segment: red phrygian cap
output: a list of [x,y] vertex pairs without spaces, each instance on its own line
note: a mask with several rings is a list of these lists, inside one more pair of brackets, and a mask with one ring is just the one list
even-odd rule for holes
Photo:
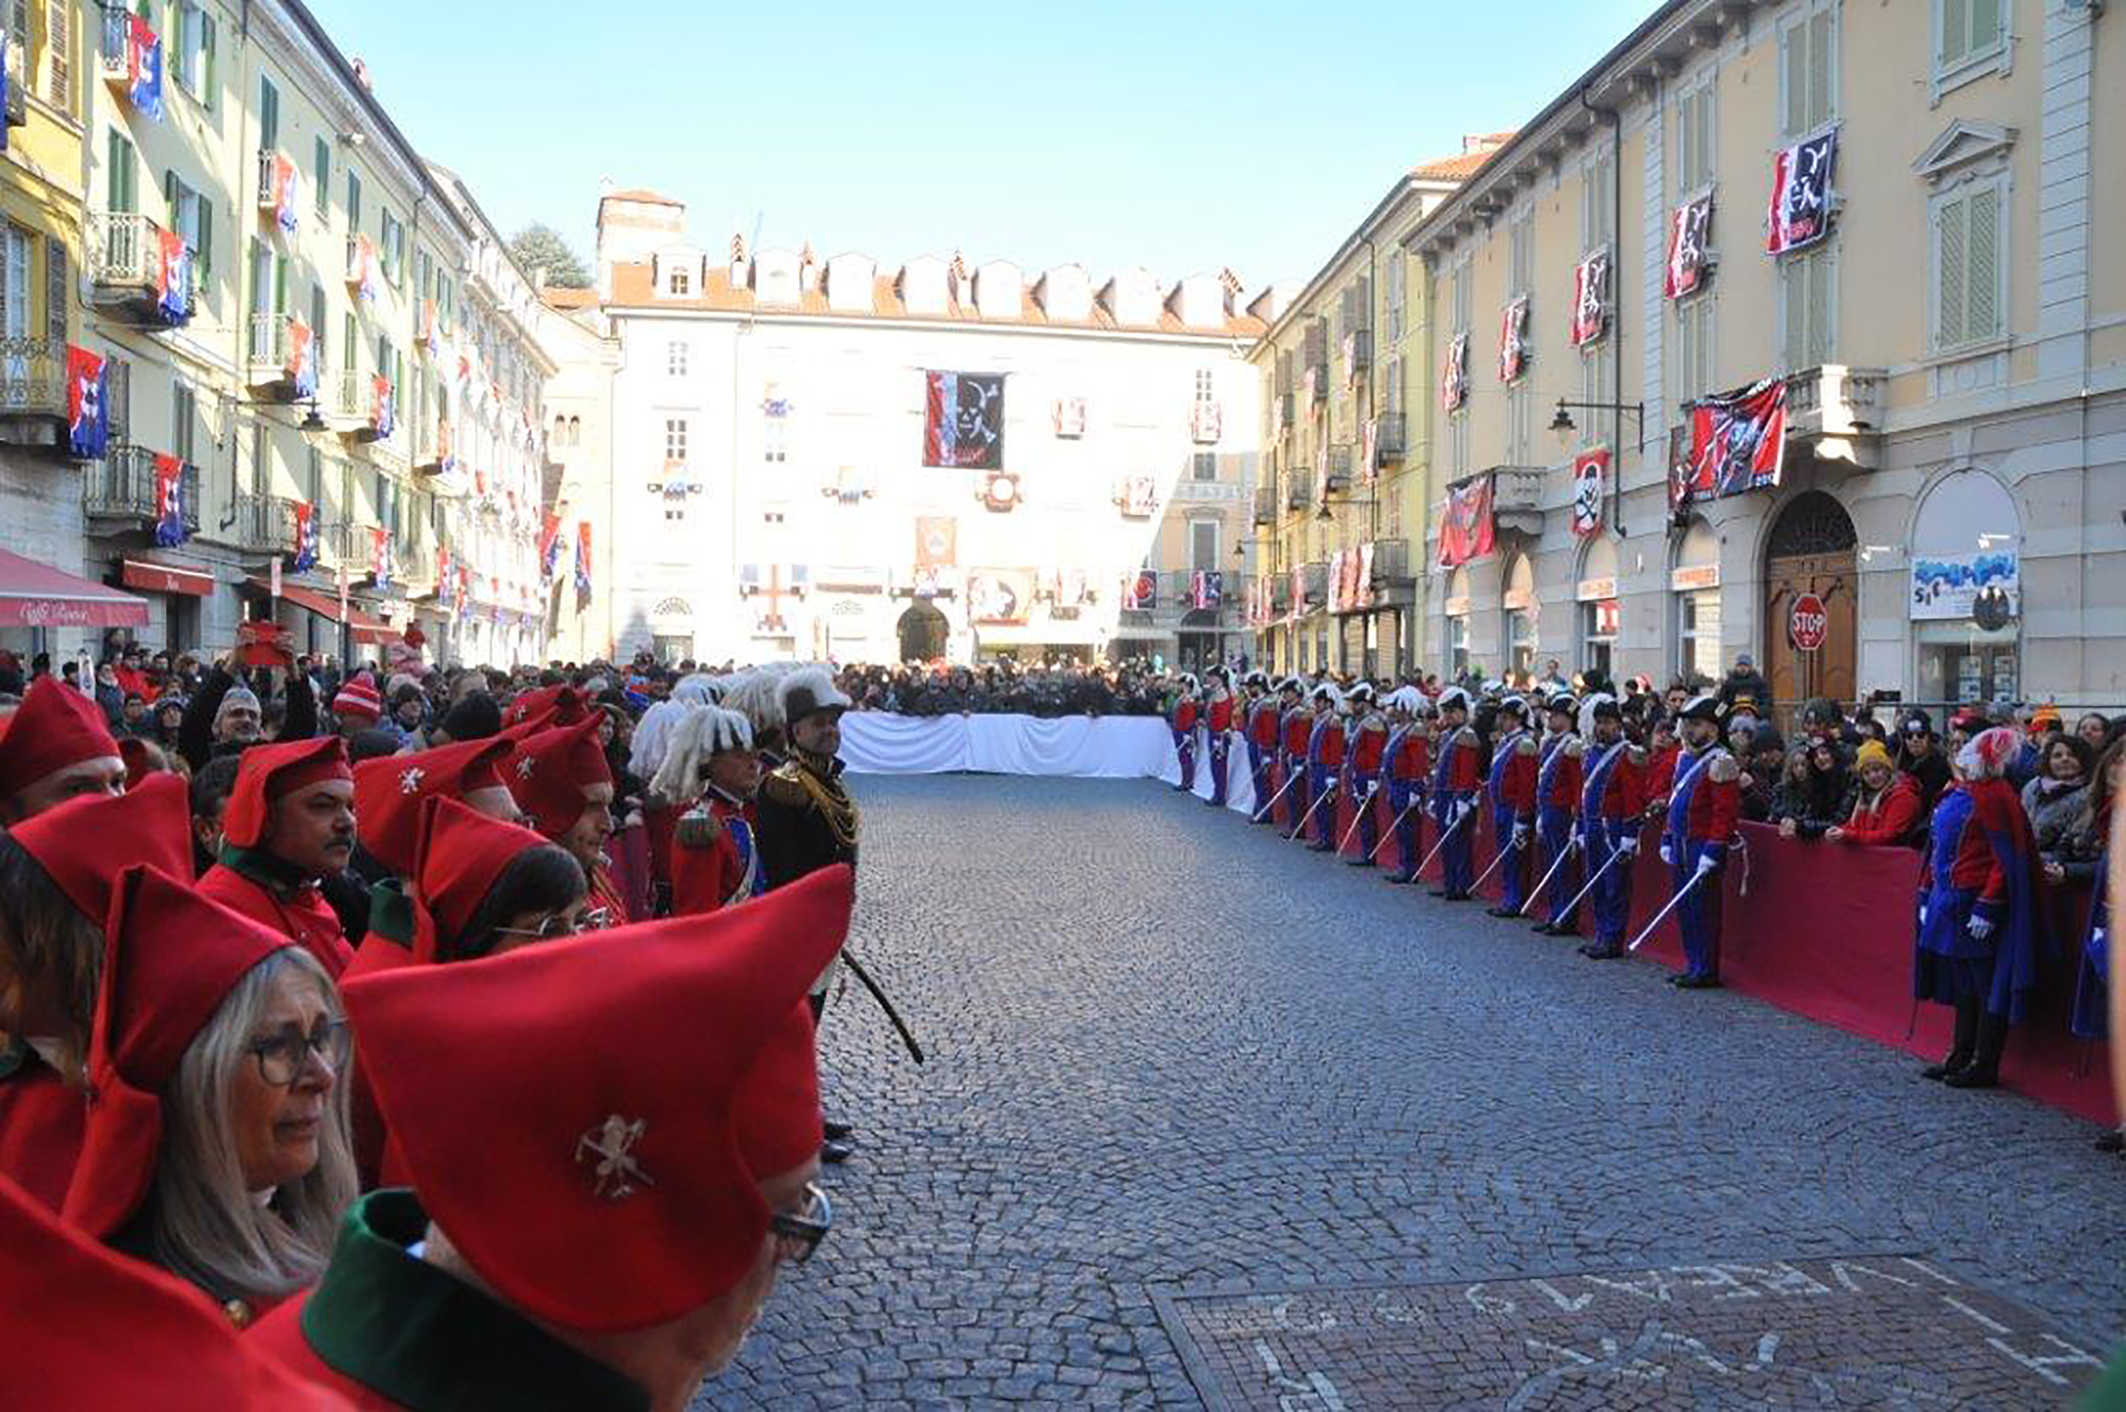
[[453,744],[423,751],[364,760],[353,767],[357,836],[365,850],[399,877],[413,876],[414,856],[424,804],[438,797],[461,798],[470,791],[505,785],[500,772],[513,747],[505,741],[486,739]]
[[32,684],[19,707],[0,726],[0,802],[7,799],[61,769],[92,759],[121,759],[119,747],[106,726],[100,707],[87,695],[46,674]]
[[287,794],[325,780],[353,778],[343,741],[335,735],[292,742],[251,746],[242,753],[238,772],[225,810],[224,841],[239,848],[255,848],[264,835],[272,802]]

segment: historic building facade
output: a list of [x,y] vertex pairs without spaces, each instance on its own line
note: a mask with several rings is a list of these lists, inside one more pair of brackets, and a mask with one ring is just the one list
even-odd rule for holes
[[2005,696],[2119,706],[2126,653],[2126,258],[2118,241],[2126,184],[2098,181],[2102,145],[2126,132],[2126,87],[2106,79],[2126,51],[2103,7],[2060,0],[1939,0],[1878,6],[1843,0],[1676,0],[1663,6],[1508,142],[1404,240],[1432,284],[1432,517],[1424,661],[1435,670],[1600,666],[1619,676],[1717,675],[1739,654],[1753,655],[1782,703],[1890,691],[1928,703]]
[[1139,268],[1098,281],[1076,265],[1031,274],[1007,261],[918,256],[895,269],[860,253],[702,248],[687,241],[683,207],[650,191],[617,191],[600,199],[598,261],[600,307],[620,351],[612,381],[613,629],[615,648],[711,662],[801,656],[870,661],[1151,655],[1192,662],[1245,649],[1239,585],[1247,570],[1244,501],[1256,454],[1256,383],[1242,355],[1262,325],[1236,306],[1237,280],[1210,273],[1163,285]]

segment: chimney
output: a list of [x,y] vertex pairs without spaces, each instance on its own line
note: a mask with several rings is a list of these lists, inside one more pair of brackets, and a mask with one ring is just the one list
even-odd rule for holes
[[809,294],[818,288],[820,271],[818,261],[813,248],[808,239],[802,247],[799,259],[799,279],[801,292]]

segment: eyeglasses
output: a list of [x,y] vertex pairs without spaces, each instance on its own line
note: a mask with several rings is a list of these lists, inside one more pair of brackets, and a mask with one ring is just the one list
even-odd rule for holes
[[294,1083],[303,1072],[311,1055],[315,1055],[336,1073],[344,1068],[350,1055],[351,1035],[345,1019],[320,1020],[307,1035],[291,1025],[274,1035],[252,1043],[249,1048],[264,1082],[277,1087],[286,1087]]
[[808,1203],[801,1214],[777,1213],[770,1218],[769,1228],[776,1240],[776,1256],[779,1261],[800,1265],[808,1262],[832,1227],[832,1205],[825,1191],[817,1183],[808,1183],[804,1189]]
[[535,928],[498,927],[494,930],[501,934],[529,937],[540,940],[553,940],[590,930],[603,929],[609,925],[611,917],[610,908],[595,908],[582,913],[579,920],[572,920],[567,912],[550,914]]

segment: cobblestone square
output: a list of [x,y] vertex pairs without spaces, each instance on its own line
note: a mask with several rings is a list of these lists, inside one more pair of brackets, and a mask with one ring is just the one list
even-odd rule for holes
[[[2002,1092],[1960,1093],[1921,1081],[1910,1058],[1726,992],[1676,993],[1650,965],[1585,963],[1559,942],[1325,860],[1153,783],[954,777],[853,779],[866,819],[853,946],[896,999],[931,1053],[919,1070],[854,985],[830,1006],[822,1040],[829,1112],[857,1123],[857,1157],[829,1174],[837,1226],[816,1262],[788,1274],[739,1364],[703,1393],[702,1407],[869,1407],[1335,1405],[1315,1391],[1265,1391],[1253,1339],[1221,1334],[1302,1293],[1318,1317],[1392,1290],[1417,1323],[1389,1327],[1381,1374],[1341,1399],[1343,1407],[1499,1406],[1581,1354],[1615,1373],[1558,1372],[1521,1406],[1764,1406],[1768,1383],[1738,1394],[1744,1368],[1793,1367],[1776,1400],[1799,1406],[2060,1406],[2092,1370],[2059,1347],[2104,1353],[2124,1331],[2126,1167],[2090,1149],[2091,1125]],[[1835,1315],[1765,1322],[1715,1305],[1703,1270],[1790,1269],[1830,1289]],[[1686,1268],[1700,1271],[1681,1312],[1587,1283]],[[1990,1396],[1949,1379],[2013,1374],[1990,1340],[2057,1361]],[[1289,1333],[1268,1343],[1282,1373],[1305,1382],[1325,1344]],[[1830,1261],[1910,1275],[1911,1285],[1831,1275]],[[1460,1368],[1452,1387],[1418,1381],[1426,1365]],[[1484,1314],[1482,1299],[1513,1302],[1516,1318]],[[1658,1354],[1674,1376],[1632,1376]],[[1573,1351],[1538,1360],[1526,1339]],[[1684,1339],[1736,1374],[1723,1380]]]

